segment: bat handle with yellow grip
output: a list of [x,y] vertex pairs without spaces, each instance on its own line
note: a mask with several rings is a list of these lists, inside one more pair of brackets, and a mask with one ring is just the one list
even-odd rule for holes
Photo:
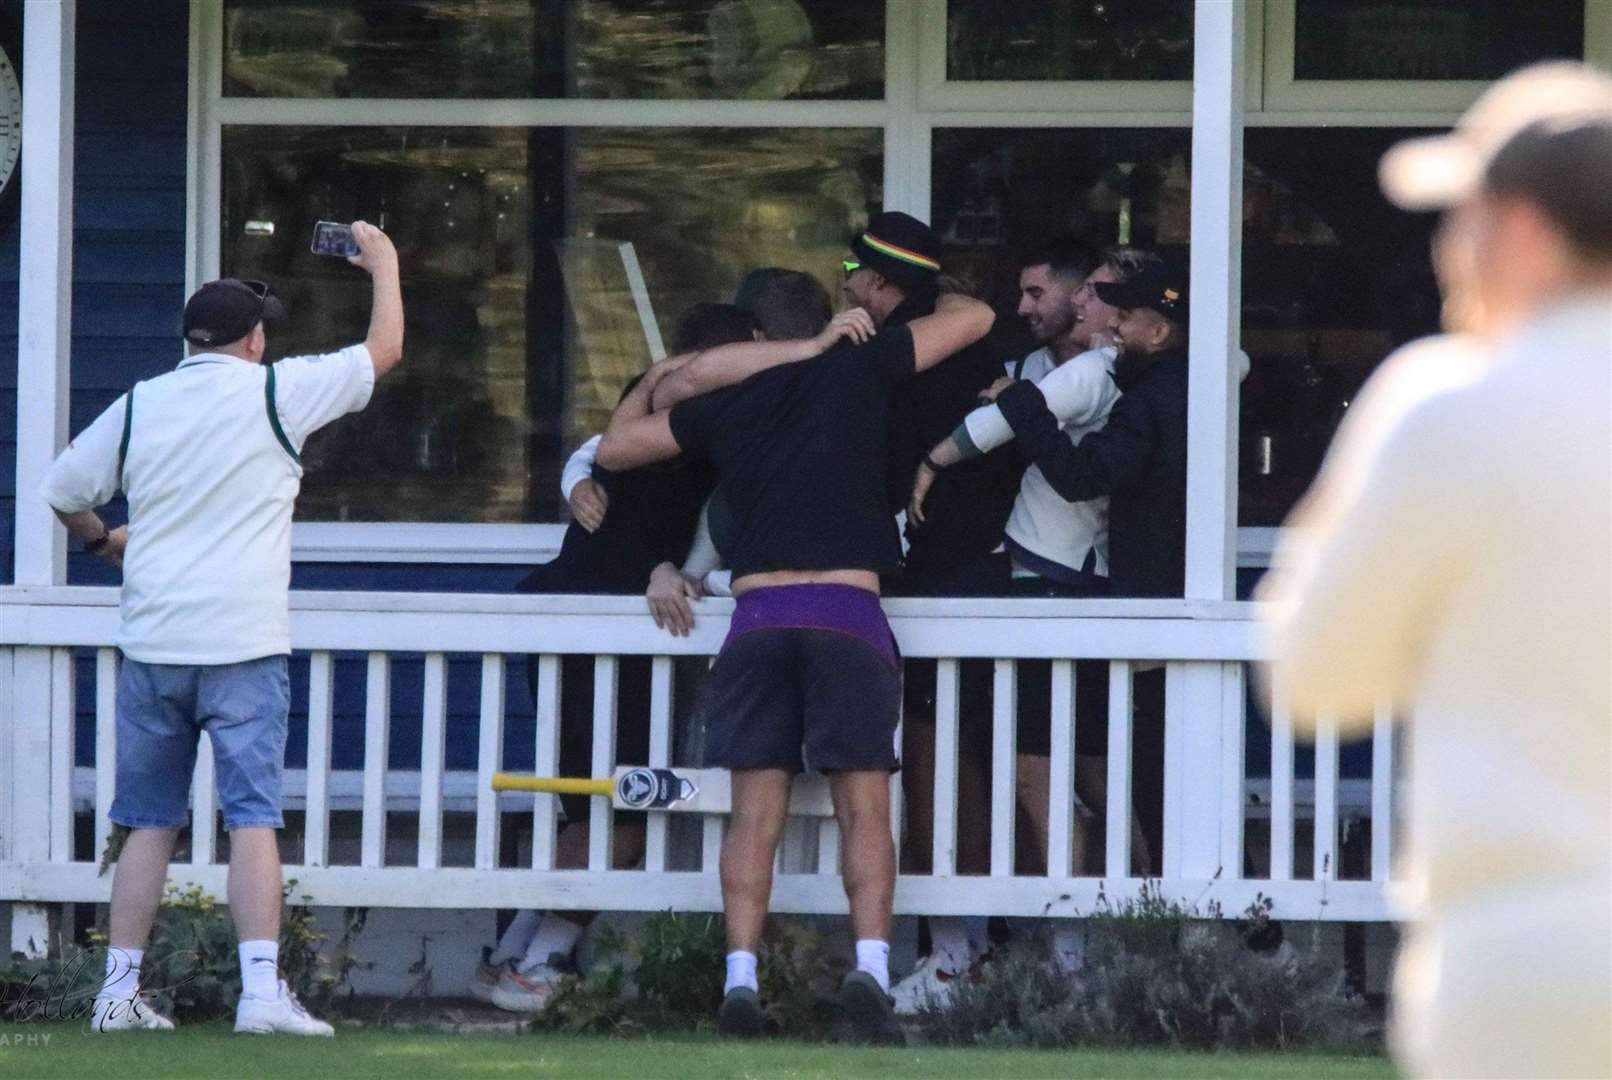
[[553,778],[501,772],[496,772],[492,780],[492,788],[497,791],[527,791],[560,794],[576,794],[611,798],[614,788],[614,780],[609,778],[598,779],[557,777]]

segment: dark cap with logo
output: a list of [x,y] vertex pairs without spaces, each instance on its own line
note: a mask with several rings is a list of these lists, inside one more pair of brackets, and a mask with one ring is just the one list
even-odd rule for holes
[[1186,270],[1166,262],[1149,260],[1130,278],[1122,282],[1093,282],[1092,287],[1103,302],[1121,310],[1150,309],[1173,321],[1184,325],[1188,320],[1189,307]]
[[188,343],[200,347],[216,347],[234,342],[248,335],[260,320],[270,329],[279,329],[287,317],[287,308],[264,281],[226,278],[203,284],[188,300],[184,310],[182,333]]
[[864,232],[852,238],[849,246],[861,264],[876,271],[892,282],[910,291],[936,282],[940,269],[941,243],[930,227],[908,214],[897,211],[886,211],[873,216]]

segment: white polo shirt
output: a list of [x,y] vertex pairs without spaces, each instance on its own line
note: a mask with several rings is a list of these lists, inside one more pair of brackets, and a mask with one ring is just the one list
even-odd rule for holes
[[[373,388],[375,368],[361,343],[330,354],[287,358],[267,367],[215,352],[191,356],[170,373],[139,383],[100,415],[55,461],[40,490],[46,501],[61,512],[87,511],[106,503],[121,486],[129,501],[129,534],[124,559],[119,646],[128,657],[146,663],[218,665],[290,653],[288,601],[291,521],[302,474],[299,452],[308,436],[337,417],[364,408]],[[129,439],[121,455],[127,413]]]

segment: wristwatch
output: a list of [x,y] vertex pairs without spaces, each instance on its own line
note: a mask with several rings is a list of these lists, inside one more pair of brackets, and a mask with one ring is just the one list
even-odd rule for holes
[[110,531],[106,531],[98,538],[92,541],[89,541],[84,544],[84,550],[92,554],[99,554],[104,547],[110,542]]

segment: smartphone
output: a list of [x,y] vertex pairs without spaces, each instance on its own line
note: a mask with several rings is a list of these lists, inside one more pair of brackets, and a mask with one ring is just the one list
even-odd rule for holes
[[351,225],[326,221],[316,222],[311,248],[312,254],[345,257],[359,254],[359,247],[353,236]]

